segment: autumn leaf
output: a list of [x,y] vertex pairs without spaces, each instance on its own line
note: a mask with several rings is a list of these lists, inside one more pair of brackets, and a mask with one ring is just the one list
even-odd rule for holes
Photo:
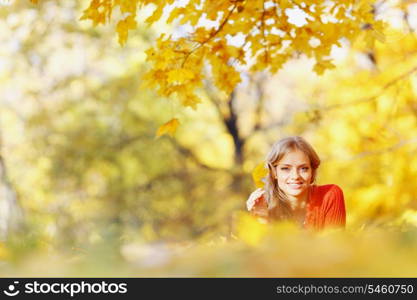
[[323,74],[325,70],[335,68],[335,65],[329,60],[319,60],[315,65],[313,69],[318,75],[322,75]]
[[161,18],[163,11],[164,6],[163,5],[158,5],[152,15],[145,20],[145,24],[146,23],[149,25],[157,21]]
[[260,188],[264,187],[265,183],[264,182],[266,175],[267,177],[268,171],[265,167],[265,163],[263,162],[257,165],[252,173],[252,177],[255,183],[256,187]]
[[184,83],[194,78],[194,76],[195,76],[193,72],[187,69],[181,68],[182,69],[178,69],[170,70],[167,74],[167,82],[170,83]]
[[178,119],[176,118],[174,118],[169,121],[161,126],[159,128],[156,135],[157,138],[163,135],[167,134],[171,136],[173,136],[176,131],[176,130],[180,123]]
[[133,15],[129,15],[128,17],[123,20],[119,21],[117,25],[117,30],[119,38],[119,43],[122,47],[126,42],[128,37],[128,31],[134,29],[136,29],[136,23],[135,16]]
[[197,106],[201,101],[199,97],[198,97],[193,94],[189,94],[191,95],[185,95],[181,97],[181,103],[186,107],[190,107],[195,110],[196,110]]

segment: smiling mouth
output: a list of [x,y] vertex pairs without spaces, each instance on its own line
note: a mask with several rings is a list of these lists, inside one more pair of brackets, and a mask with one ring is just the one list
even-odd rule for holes
[[287,184],[287,185],[292,188],[297,189],[301,188],[303,184],[301,183],[291,183]]

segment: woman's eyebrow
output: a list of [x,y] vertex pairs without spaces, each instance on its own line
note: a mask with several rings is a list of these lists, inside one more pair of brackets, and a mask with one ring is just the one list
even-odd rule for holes
[[[298,167],[303,166],[308,166],[308,163],[304,163],[297,165]],[[285,164],[281,163],[277,165],[286,166],[292,166],[292,164]]]

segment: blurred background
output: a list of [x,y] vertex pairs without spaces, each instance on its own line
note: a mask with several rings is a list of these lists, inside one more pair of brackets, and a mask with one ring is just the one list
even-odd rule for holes
[[[152,45],[161,32],[181,33],[184,28],[160,24],[150,27],[144,25],[132,33],[124,48],[118,44],[114,23],[96,27],[79,19],[90,1],[46,1],[36,6],[25,0],[0,2],[0,275],[5,276],[133,276],[137,277],[202,276],[417,276],[417,68],[417,5],[410,1],[400,7],[397,2],[382,1],[379,17],[389,21],[384,43],[378,42],[371,51],[361,39],[354,46],[346,43],[332,51],[336,68],[319,77],[312,70],[313,62],[301,56],[289,62],[274,76],[264,73],[250,74],[242,69],[242,82],[230,96],[220,93],[207,81],[201,95],[204,101],[195,110],[184,108],[169,99],[161,99],[151,90],[141,87],[141,76],[148,67],[144,51]],[[318,184],[335,183],[343,188],[347,209],[347,230],[314,234],[301,231],[290,224],[262,225],[245,213],[245,201],[256,187],[251,175],[255,167],[262,163],[273,142],[288,135],[302,135],[314,146],[322,160],[318,175]],[[182,122],[174,137],[166,136],[156,138],[156,131],[161,124],[174,117]]]

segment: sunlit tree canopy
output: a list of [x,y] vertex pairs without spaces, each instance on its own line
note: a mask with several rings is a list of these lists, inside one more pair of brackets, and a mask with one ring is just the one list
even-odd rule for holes
[[[275,74],[289,59],[302,55],[315,59],[314,70],[317,74],[321,74],[327,69],[335,68],[330,55],[333,46],[339,46],[342,40],[352,43],[360,37],[365,39],[370,47],[374,44],[376,39],[383,41],[383,22],[376,19],[376,2],[363,0],[325,1],[298,1],[232,0],[210,1],[193,0],[187,1],[123,1],[93,0],[84,12],[81,19],[90,19],[95,25],[108,23],[114,19],[115,11],[119,12],[116,28],[121,46],[127,42],[129,32],[137,27],[154,24],[164,16],[167,23],[188,25],[191,29],[182,35],[175,37],[163,33],[157,40],[156,45],[147,51],[147,60],[153,65],[145,76],[149,87],[155,88],[161,96],[170,97],[174,96],[185,106],[194,108],[201,101],[197,91],[202,88],[204,79],[211,78],[219,90],[229,93],[241,82],[240,68],[248,68],[252,71],[268,70]],[[154,8],[150,16],[142,20],[137,20],[137,12],[149,7]]]

